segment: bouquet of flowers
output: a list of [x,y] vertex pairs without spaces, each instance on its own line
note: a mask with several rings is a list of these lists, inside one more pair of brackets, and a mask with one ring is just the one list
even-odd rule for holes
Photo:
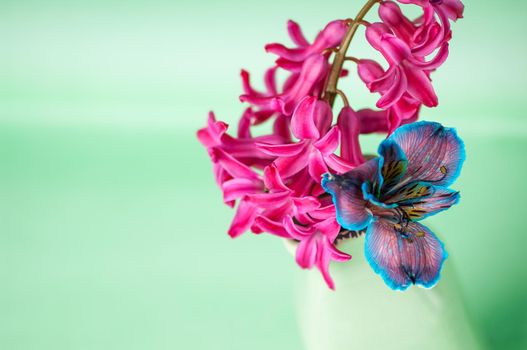
[[[438,237],[418,221],[448,208],[459,201],[459,193],[449,188],[459,174],[465,156],[463,143],[454,130],[435,122],[417,121],[422,106],[435,107],[439,103],[429,76],[448,58],[452,22],[462,17],[464,7],[460,0],[404,0],[390,1],[368,0],[354,19],[335,20],[327,24],[311,43],[306,39],[297,23],[289,20],[287,29],[294,46],[290,48],[276,42],[265,46],[266,51],[277,56],[275,64],[264,73],[265,91],[258,91],[251,86],[249,73],[243,70],[241,76],[244,92],[239,99],[248,105],[238,123],[236,134],[229,134],[227,124],[218,120],[210,113],[206,127],[197,132],[198,139],[205,146],[212,161],[215,180],[222,191],[224,203],[237,209],[227,233],[234,238],[249,230],[255,234],[266,233],[298,242],[295,260],[301,268],[317,267],[329,287],[335,289],[329,271],[330,261],[346,262],[352,258],[335,246],[340,239],[365,234],[365,255],[372,268],[392,289],[403,290],[414,284],[429,288],[437,283],[442,265],[447,255]],[[338,88],[339,79],[350,73],[342,67],[348,62],[355,67],[360,78],[371,92],[380,94],[375,109],[353,109],[343,91]],[[385,62],[351,56],[346,53],[359,27],[365,25],[367,42],[381,54]],[[363,155],[359,141],[359,134],[386,133],[388,137],[379,145],[378,156],[374,158]],[[397,3],[417,5],[423,14],[412,20],[405,15]],[[272,132],[254,137],[253,127],[264,123],[272,124]],[[364,20],[365,15],[374,8],[378,9],[379,22],[371,23]],[[334,119],[333,105],[338,96],[344,104]],[[277,74],[279,70],[288,76],[282,83],[278,83]]]

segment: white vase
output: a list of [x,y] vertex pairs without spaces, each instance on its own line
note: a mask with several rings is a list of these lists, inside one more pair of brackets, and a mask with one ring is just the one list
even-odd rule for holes
[[[364,236],[339,242],[338,248],[352,255],[352,260],[347,263],[331,264],[331,274],[335,282],[336,291],[330,290],[323,281],[318,271],[303,271],[297,290],[297,298],[298,320],[301,334],[307,350],[388,349],[465,350],[482,349],[463,306],[459,289],[450,259],[446,259],[439,283],[430,290],[414,286],[403,292],[391,290],[371,268],[364,256]],[[289,251],[294,252],[295,244],[290,241],[286,244]]]

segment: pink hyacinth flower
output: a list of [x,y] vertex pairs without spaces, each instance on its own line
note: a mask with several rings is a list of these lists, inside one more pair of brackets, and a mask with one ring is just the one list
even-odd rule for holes
[[341,42],[347,30],[348,26],[347,22],[343,20],[336,20],[329,23],[317,36],[312,45],[306,40],[298,24],[293,21],[288,21],[288,30],[291,38],[298,47],[292,48],[288,48],[282,44],[276,43],[272,43],[265,46],[266,51],[280,56],[277,61],[277,65],[288,70],[296,71],[300,67],[299,63],[304,61],[313,54],[322,54],[329,49],[336,48]]
[[296,260],[299,266],[306,269],[316,266],[320,271],[329,288],[335,289],[334,283],[329,273],[329,265],[331,260],[342,262],[350,260],[351,256],[336,249],[334,242],[340,230],[340,226],[336,221],[334,216],[319,222],[311,227],[305,228],[299,226],[295,224],[291,216],[287,216],[283,223],[285,228],[292,238],[300,240],[296,250]]
[[244,94],[239,97],[242,102],[246,102],[264,109],[272,109],[288,116],[292,114],[294,108],[301,99],[310,94],[317,94],[322,87],[320,83],[323,81],[327,74],[329,65],[326,58],[322,55],[318,54],[313,54],[306,59],[302,65],[302,69],[295,81],[281,94],[274,96],[261,96]]

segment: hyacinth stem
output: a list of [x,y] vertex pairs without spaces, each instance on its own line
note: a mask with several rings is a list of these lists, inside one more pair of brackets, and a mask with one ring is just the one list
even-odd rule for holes
[[364,23],[363,19],[372,7],[382,0],[369,0],[361,9],[354,20],[352,22],[343,40],[340,45],[339,49],[335,54],[335,55],[324,93],[324,98],[332,107],[334,103],[336,95],[338,94],[337,87],[338,80],[340,76],[344,61],[346,60],[346,53],[353,38],[360,24]]

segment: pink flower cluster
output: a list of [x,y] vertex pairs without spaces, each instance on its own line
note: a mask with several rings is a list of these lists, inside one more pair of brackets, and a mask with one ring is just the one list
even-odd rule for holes
[[[461,18],[462,6],[458,0],[400,0],[401,3],[413,3],[423,7],[423,16],[413,21],[406,18],[394,2],[388,1],[380,3],[379,14],[382,22],[367,25],[366,35],[368,42],[386,58],[389,66],[386,70],[375,61],[364,59],[358,60],[358,73],[370,90],[381,94],[377,111],[367,109],[356,111],[346,105],[340,110],[335,123],[331,104],[323,97],[331,67],[331,59],[350,28],[351,20],[336,20],[331,22],[309,43],[296,22],[288,21],[288,33],[295,46],[289,47],[276,43],[266,45],[267,52],[277,55],[276,64],[264,73],[265,91],[258,91],[251,86],[249,72],[241,71],[244,94],[239,99],[249,105],[239,120],[236,136],[227,133],[228,125],[218,120],[210,113],[207,126],[198,131],[198,139],[207,149],[213,164],[215,180],[223,192],[223,201],[237,210],[228,232],[231,237],[236,237],[249,230],[257,234],[265,232],[281,237],[298,241],[296,261],[303,268],[318,267],[330,289],[335,287],[328,270],[330,261],[348,261],[351,257],[335,248],[335,242],[342,229],[336,220],[335,208],[331,198],[320,185],[323,173],[343,174],[364,162],[358,139],[359,134],[391,131],[401,124],[415,120],[421,105],[437,106],[437,98],[430,83],[429,74],[444,61],[448,52],[448,41],[451,37],[449,19]],[[272,133],[253,137],[253,127],[265,122],[272,123]],[[288,76],[282,83],[278,83],[277,74],[279,69]],[[339,76],[345,76],[348,71],[342,70]],[[433,53],[433,59],[425,59]]]

